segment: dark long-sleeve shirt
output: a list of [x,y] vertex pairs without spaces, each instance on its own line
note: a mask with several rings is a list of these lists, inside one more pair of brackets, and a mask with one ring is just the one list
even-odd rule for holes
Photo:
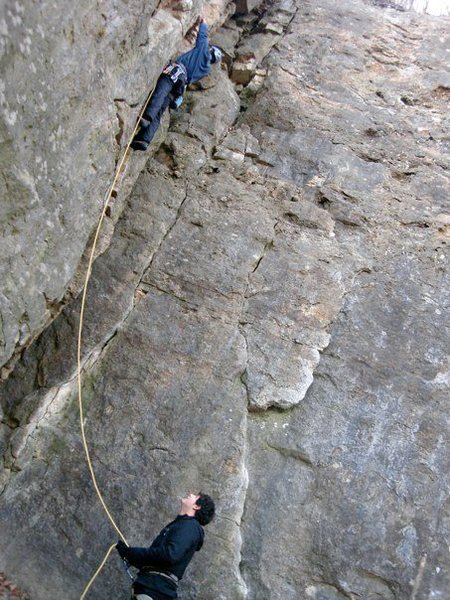
[[187,71],[187,84],[192,83],[197,81],[209,74],[211,67],[208,33],[208,27],[206,23],[202,22],[199,27],[195,47],[191,50],[179,56],[176,60],[177,63],[182,63],[185,67]]
[[204,530],[195,518],[184,515],[178,515],[176,519],[167,525],[159,534],[148,548],[140,547],[128,547],[124,556],[131,564],[140,570],[134,584],[135,592],[144,593],[151,591],[157,597],[156,592],[160,591],[166,595],[160,597],[176,597],[176,590],[173,596],[169,595],[172,588],[170,582],[165,578],[149,577],[145,570],[151,570],[174,574],[181,579],[194,553],[202,548],[204,537]]

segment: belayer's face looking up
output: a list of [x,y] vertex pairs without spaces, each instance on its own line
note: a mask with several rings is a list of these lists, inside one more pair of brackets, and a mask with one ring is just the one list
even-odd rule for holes
[[181,509],[180,514],[185,514],[193,516],[196,510],[201,509],[196,503],[200,496],[200,495],[192,493],[181,499]]

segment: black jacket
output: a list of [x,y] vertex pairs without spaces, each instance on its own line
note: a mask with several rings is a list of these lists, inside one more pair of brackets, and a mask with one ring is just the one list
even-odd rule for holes
[[176,598],[176,587],[168,578],[152,575],[147,572],[151,570],[174,574],[180,580],[194,554],[202,547],[204,538],[204,530],[195,518],[185,515],[178,515],[176,519],[166,526],[155,539],[149,548],[128,547],[124,553],[124,557],[135,567],[140,570],[134,584],[134,593],[147,593],[157,598]]

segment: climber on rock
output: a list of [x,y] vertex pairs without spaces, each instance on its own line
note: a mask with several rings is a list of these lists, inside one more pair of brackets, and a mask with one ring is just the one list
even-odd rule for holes
[[186,497],[181,499],[181,510],[177,517],[163,529],[148,548],[134,547],[128,547],[122,540],[115,545],[121,557],[131,565],[139,569],[137,576],[133,583],[132,590],[132,600],[167,600],[177,598],[177,586],[194,554],[202,548],[204,537],[204,530],[202,526],[207,524],[213,519],[215,512],[214,502],[209,495],[201,494],[190,494]]
[[218,47],[209,44],[208,27],[203,18],[199,17],[198,21],[199,27],[195,47],[191,50],[181,55],[173,62],[169,62],[164,69],[158,80],[151,98],[144,112],[140,122],[140,127],[131,145],[134,150],[146,150],[159,126],[160,120],[167,107],[178,108],[181,104],[186,86],[199,80],[209,74],[211,65],[221,61],[222,53]]

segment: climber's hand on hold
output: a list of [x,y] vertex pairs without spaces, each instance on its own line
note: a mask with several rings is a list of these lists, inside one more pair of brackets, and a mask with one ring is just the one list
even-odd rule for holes
[[117,544],[116,543],[116,548],[121,558],[126,558],[128,547],[122,540],[119,540]]

